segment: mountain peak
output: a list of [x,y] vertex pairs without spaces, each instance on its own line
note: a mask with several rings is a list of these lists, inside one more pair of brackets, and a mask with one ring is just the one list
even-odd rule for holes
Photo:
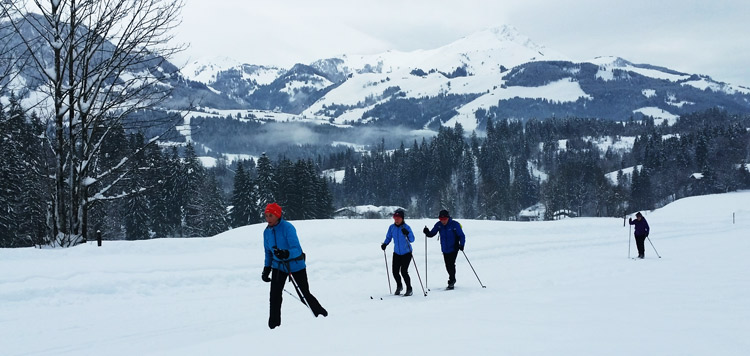
[[216,80],[216,74],[219,72],[242,65],[239,61],[225,56],[218,56],[214,57],[204,57],[193,60],[185,65],[181,71],[184,76],[189,79],[208,84]]
[[518,38],[523,38],[524,41],[528,40],[528,37],[521,35],[517,28],[511,25],[499,25],[501,26],[492,27],[484,30],[491,33],[495,35],[499,39],[503,39],[511,41],[515,41]]
[[519,32],[517,28],[511,25],[499,25],[501,26],[492,27],[473,33],[455,42],[466,41],[474,42],[479,41],[486,42],[486,46],[496,46],[497,43],[510,42],[530,49],[536,51],[540,51],[546,48],[534,42],[527,36]]

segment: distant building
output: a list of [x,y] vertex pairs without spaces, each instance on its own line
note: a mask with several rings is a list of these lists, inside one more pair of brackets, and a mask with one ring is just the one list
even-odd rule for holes
[[398,206],[384,206],[362,205],[360,206],[352,206],[340,208],[334,212],[333,217],[341,219],[382,219],[391,218],[394,212],[398,209],[402,209],[406,211],[406,219],[409,219],[408,210]]

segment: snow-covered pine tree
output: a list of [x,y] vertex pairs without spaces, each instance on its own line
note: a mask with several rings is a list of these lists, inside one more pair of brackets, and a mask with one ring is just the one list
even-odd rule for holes
[[307,220],[310,219],[314,219],[317,215],[317,208],[318,210],[317,200],[319,191],[317,190],[318,186],[318,180],[316,171],[313,162],[310,160],[299,160],[295,163],[294,170],[294,174],[299,190],[298,192],[299,198],[295,208],[298,212],[299,218]]
[[334,210],[333,201],[333,197],[329,188],[327,178],[321,177],[317,180],[317,184],[313,188],[316,192],[315,207],[315,211],[314,218],[319,219],[328,219],[332,217]]
[[[277,182],[277,189],[274,193],[277,203],[282,206],[285,219],[293,220],[297,219],[301,219],[301,213],[300,209],[302,196],[300,192],[301,188],[295,169],[294,165],[290,159],[282,158],[278,163],[274,172],[275,182]],[[260,180],[260,171],[259,178]]]
[[276,202],[276,194],[278,190],[278,184],[274,168],[271,161],[264,152],[257,161],[257,178],[256,182],[258,198],[258,205],[262,211],[268,203]]
[[251,200],[252,192],[247,190],[253,190],[252,180],[247,173],[246,173],[242,162],[238,162],[236,171],[235,172],[233,189],[231,201],[232,208],[230,216],[230,219],[232,227],[237,227],[246,225],[250,223],[251,219],[250,215],[252,210],[257,210],[250,207],[258,203]]
[[26,120],[26,127],[22,136],[22,146],[24,154],[24,179],[22,185],[22,191],[26,193],[23,206],[22,230],[27,232],[30,236],[34,245],[42,245],[47,243],[51,226],[48,212],[50,207],[51,187],[52,182],[49,178],[49,173],[47,169],[48,145],[44,137],[46,129],[34,111]]
[[460,212],[459,216],[463,216],[465,218],[475,218],[477,213],[476,210],[476,202],[477,196],[475,168],[475,161],[471,150],[465,150],[460,164],[460,168],[458,177],[459,181],[459,186],[458,193],[461,197]]
[[182,209],[182,216],[183,236],[189,237],[204,236],[203,231],[203,224],[201,223],[204,205],[204,195],[200,193],[205,186],[206,174],[205,170],[197,156],[194,147],[192,143],[187,143],[185,150],[184,162],[181,168],[181,178],[180,176],[178,191],[185,198]]
[[199,233],[193,236],[213,236],[229,229],[228,217],[221,190],[218,185],[215,176],[210,172],[203,178],[202,187],[200,190],[201,214],[194,219],[197,226]]
[[20,174],[21,160],[20,153],[18,149],[18,143],[15,138],[21,129],[16,123],[9,119],[1,102],[0,104],[0,247],[14,247],[23,246],[23,242],[18,239],[19,228],[18,224],[20,216],[19,211],[20,205],[22,176]]
[[[144,240],[150,238],[150,221],[151,217],[149,213],[150,209],[147,192],[150,187],[147,186],[146,177],[149,167],[145,151],[139,151],[132,158],[132,164],[140,168],[133,170],[127,181],[127,187],[128,191],[132,192],[128,197],[124,198],[123,204],[124,212],[123,216],[126,239],[131,240]],[[131,150],[136,150],[140,147],[144,146],[144,137],[142,133],[130,134],[130,144]]]
[[164,222],[164,230],[167,236],[176,237],[183,236],[183,216],[184,208],[187,196],[183,190],[183,164],[176,147],[172,147],[171,151],[167,157],[164,171],[164,192],[162,197],[157,203],[160,205],[158,209],[163,210],[165,218]]
[[171,230],[167,224],[168,219],[167,214],[167,179],[169,172],[168,162],[163,155],[161,148],[155,144],[147,146],[146,153],[146,169],[144,173],[144,183],[148,190],[144,192],[149,204],[149,229],[153,238],[161,238],[170,236]]

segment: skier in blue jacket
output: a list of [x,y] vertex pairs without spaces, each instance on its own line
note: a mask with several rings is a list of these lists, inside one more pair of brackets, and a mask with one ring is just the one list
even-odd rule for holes
[[269,327],[273,329],[281,324],[281,314],[282,294],[287,278],[294,278],[299,288],[300,295],[316,316],[320,315],[327,316],[327,312],[310,292],[306,271],[305,256],[300,245],[296,230],[292,224],[282,218],[282,209],[277,203],[267,204],[264,214],[268,224],[263,233],[265,256],[262,278],[263,282],[271,282],[270,295],[270,314],[268,322]]
[[404,222],[404,210],[398,209],[393,213],[394,224],[389,225],[385,240],[381,245],[381,249],[385,250],[388,244],[393,240],[394,244],[394,249],[392,263],[392,273],[397,284],[395,295],[399,295],[403,289],[401,281],[401,275],[406,285],[406,291],[403,296],[412,296],[412,287],[410,281],[410,277],[408,273],[409,264],[412,258],[412,248],[411,244],[415,239],[414,235],[409,225]]
[[453,289],[456,281],[455,275],[456,273],[456,267],[455,263],[459,250],[463,251],[465,244],[465,236],[460,223],[452,219],[446,209],[439,212],[439,222],[435,223],[434,227],[430,230],[426,225],[422,231],[428,237],[432,237],[439,233],[439,237],[441,245],[441,249],[444,257],[445,266],[449,276],[448,285],[447,289]]
[[650,228],[646,220],[642,215],[641,212],[636,212],[636,220],[629,218],[629,225],[635,225],[634,234],[638,251],[638,258],[642,260],[645,256],[645,240],[649,234]]

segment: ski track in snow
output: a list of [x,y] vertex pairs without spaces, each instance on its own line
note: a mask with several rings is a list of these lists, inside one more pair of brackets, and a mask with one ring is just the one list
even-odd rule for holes
[[[650,239],[663,258],[658,258],[647,239],[645,260],[630,261],[627,250],[632,231],[620,218],[582,218],[543,222],[480,221],[460,219],[467,236],[466,254],[487,289],[482,288],[462,253],[458,257],[456,290],[444,291],[447,278],[437,238],[428,239],[428,265],[425,269],[425,238],[420,229],[434,224],[437,219],[405,219],[417,234],[413,250],[420,277],[410,264],[413,297],[389,296],[383,252],[379,247],[391,220],[343,220],[293,221],[307,256],[311,291],[330,312],[329,317],[312,318],[308,309],[285,292],[281,328],[268,330],[268,285],[260,280],[263,261],[261,224],[243,227],[207,239],[163,239],[133,242],[105,240],[102,248],[92,243],[64,250],[0,249],[0,355],[237,355],[279,353],[382,355],[396,351],[410,354],[627,355],[637,352],[662,355],[745,355],[750,348],[749,267],[750,191],[683,199],[645,215],[652,227]],[[431,290],[425,298],[418,278]],[[390,245],[385,254],[390,268],[392,249]],[[638,255],[632,239],[630,257]],[[293,287],[288,282],[285,288],[294,295]]]

